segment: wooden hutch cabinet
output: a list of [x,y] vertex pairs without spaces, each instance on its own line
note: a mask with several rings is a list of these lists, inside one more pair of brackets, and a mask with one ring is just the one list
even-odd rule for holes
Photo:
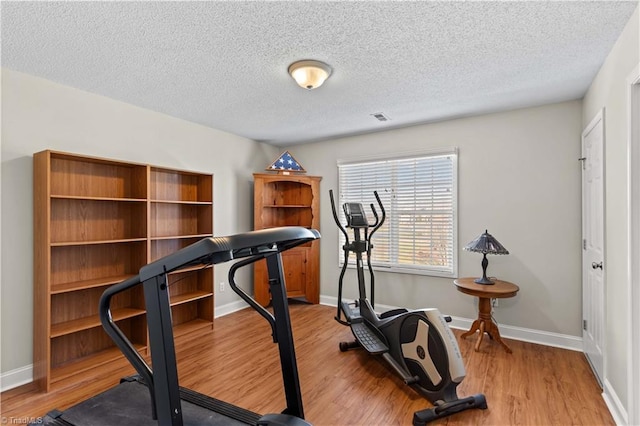
[[[319,189],[321,177],[291,174],[256,174],[254,176],[254,226],[256,230],[282,226],[302,226],[320,231]],[[319,303],[319,245],[321,241],[317,240],[284,252],[282,256],[288,297],[303,300],[315,304]],[[270,305],[270,298],[265,260],[255,264],[254,277],[254,295],[257,302],[264,306]]]
[[[84,372],[122,356],[102,328],[98,316],[98,300],[106,288],[137,274],[140,268],[150,262],[213,234],[213,175],[204,174],[44,150],[34,156],[34,380],[41,389],[48,391],[53,383]],[[195,267],[170,273],[169,277],[174,334],[178,336],[188,333],[213,329],[213,267]],[[142,287],[138,286],[117,296],[112,302],[112,314],[118,325],[143,355],[147,353],[147,322]]]

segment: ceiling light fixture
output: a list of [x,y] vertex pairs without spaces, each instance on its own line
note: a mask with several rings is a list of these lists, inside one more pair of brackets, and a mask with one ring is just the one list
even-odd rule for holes
[[310,90],[320,87],[331,74],[332,70],[330,66],[322,62],[314,60],[303,60],[292,63],[287,70],[291,76],[297,83],[301,87],[305,89]]

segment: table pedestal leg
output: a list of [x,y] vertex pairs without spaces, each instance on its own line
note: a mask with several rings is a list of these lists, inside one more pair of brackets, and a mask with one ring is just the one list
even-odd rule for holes
[[461,335],[461,338],[465,338],[473,334],[477,331],[479,330],[481,321],[479,319],[475,319],[473,323],[470,330],[466,332]]
[[502,345],[506,352],[511,353],[513,351],[502,341],[497,324],[493,320],[491,316],[491,298],[479,298],[479,311],[478,318],[474,321],[470,330],[462,334],[460,338],[465,338],[473,334],[477,331],[479,331],[479,335],[475,347],[475,351],[478,351],[485,332],[487,333],[491,339],[495,340]]

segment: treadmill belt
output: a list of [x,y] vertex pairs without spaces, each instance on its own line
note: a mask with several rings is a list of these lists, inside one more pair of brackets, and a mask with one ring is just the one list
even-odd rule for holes
[[[47,414],[39,424],[54,426],[126,426],[130,425],[141,426],[157,426],[157,421],[152,420],[150,395],[147,387],[136,379],[125,379],[121,384],[76,405],[62,412],[56,411]],[[249,411],[187,389],[181,389],[181,394],[184,426],[221,425],[238,425],[255,424],[260,417],[258,414]]]

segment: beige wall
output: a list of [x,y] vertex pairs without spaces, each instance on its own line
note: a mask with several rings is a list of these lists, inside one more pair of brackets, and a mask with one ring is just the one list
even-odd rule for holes
[[[2,197],[1,342],[1,372],[5,372],[29,365],[32,361],[32,278],[33,205],[32,200],[32,154],[45,149],[50,149],[196,171],[214,173],[214,232],[221,236],[252,229],[252,172],[264,169],[279,153],[276,148],[216,130],[13,71],[2,69],[2,176],[1,193]],[[237,300],[236,294],[228,291],[216,295],[216,307]],[[226,281],[228,267],[220,265],[215,268],[215,282]]]
[[628,201],[627,197],[628,187],[628,154],[627,150],[628,126],[628,94],[627,79],[640,61],[640,12],[637,8],[584,97],[582,117],[582,124],[585,128],[599,110],[604,108],[605,146],[605,247],[606,312],[605,349],[604,357],[605,367],[604,376],[605,394],[617,399],[628,411],[627,370],[628,344],[628,285],[628,261],[627,257],[629,229],[627,225]]
[[[292,154],[313,174],[323,175],[322,192],[321,295],[337,296],[338,269],[338,232],[331,215],[328,189],[337,190],[337,160],[376,154],[389,154],[445,147],[457,147],[459,151],[459,217],[459,277],[481,274],[481,256],[461,250],[465,244],[487,229],[510,251],[510,256],[490,256],[488,274],[516,283],[522,288],[515,298],[501,300],[495,314],[498,323],[573,336],[581,336],[581,263],[580,169],[579,164],[582,104],[579,100],[558,104],[430,124],[291,147]],[[476,318],[475,300],[456,291],[451,279],[381,272],[376,274],[376,304],[413,307],[437,307],[444,313],[465,318]],[[347,275],[345,291],[348,297],[355,297],[355,279],[351,270]]]

